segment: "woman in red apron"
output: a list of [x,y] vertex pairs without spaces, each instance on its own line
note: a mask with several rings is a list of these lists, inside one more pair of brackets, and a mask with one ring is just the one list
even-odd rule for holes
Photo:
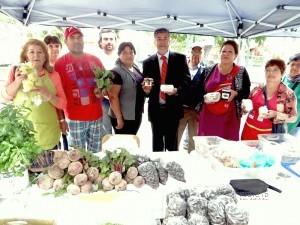
[[[283,75],[286,67],[284,61],[280,59],[271,59],[266,63],[265,68],[266,85],[264,86],[260,85],[252,90],[249,97],[252,100],[253,108],[249,113],[246,120],[242,134],[241,140],[258,140],[258,134],[267,134],[272,133],[272,126],[273,124],[292,122],[297,119],[296,100],[295,94],[291,89],[284,85],[281,81]],[[267,107],[267,111],[263,112],[261,107]]]

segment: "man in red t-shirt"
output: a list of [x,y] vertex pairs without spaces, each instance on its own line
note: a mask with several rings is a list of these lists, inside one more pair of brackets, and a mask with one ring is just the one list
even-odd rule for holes
[[[69,52],[58,59],[55,64],[55,69],[60,75],[62,84],[67,100],[67,106],[65,110],[65,114],[68,125],[68,141],[70,146],[75,148],[86,149],[97,152],[101,151],[101,144],[102,134],[101,130],[102,122],[102,116],[101,99],[96,97],[94,90],[96,88],[96,84],[94,80],[95,76],[93,71],[97,66],[104,70],[104,67],[101,62],[96,56],[89,54],[83,52],[84,45],[83,38],[83,34],[79,28],[74,27],[70,27],[65,30],[65,43],[69,50]],[[58,120],[61,122],[64,120]]]

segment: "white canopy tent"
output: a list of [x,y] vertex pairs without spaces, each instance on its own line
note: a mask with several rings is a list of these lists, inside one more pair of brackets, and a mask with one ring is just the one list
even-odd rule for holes
[[171,32],[195,34],[214,36],[220,36],[234,38],[245,38],[263,35],[270,36],[281,36],[300,37],[300,0],[168,0],[75,0],[0,0],[0,12],[8,15],[16,19],[25,25],[34,24],[63,27],[73,25],[84,27],[127,29],[147,31],[153,31],[157,28],[164,27],[168,28]]

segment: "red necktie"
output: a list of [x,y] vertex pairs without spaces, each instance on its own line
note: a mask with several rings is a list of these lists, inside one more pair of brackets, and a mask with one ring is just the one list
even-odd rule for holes
[[[161,75],[161,84],[165,84],[167,69],[167,63],[166,59],[167,60],[166,56],[161,56],[161,60],[164,62],[162,62]],[[160,96],[162,100],[166,101],[165,94],[164,92],[160,92]]]

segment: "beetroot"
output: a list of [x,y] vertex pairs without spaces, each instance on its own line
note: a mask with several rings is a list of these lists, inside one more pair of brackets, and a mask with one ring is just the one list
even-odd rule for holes
[[74,178],[74,184],[80,186],[84,185],[87,181],[88,179],[87,175],[83,173],[79,174],[77,174]]
[[54,191],[58,191],[59,189],[63,188],[64,182],[62,178],[54,180],[53,187]]
[[138,177],[134,178],[133,183],[134,186],[140,188],[145,184],[145,179],[141,176],[136,176]]
[[51,188],[52,188],[54,181],[53,177],[52,179],[48,174],[44,174],[38,179],[37,183],[40,188],[47,190]]
[[78,161],[80,159],[81,155],[79,150],[74,149],[69,151],[67,152],[69,153],[67,153],[70,160],[74,162],[74,161]]
[[59,168],[64,169],[66,169],[69,165],[71,162],[68,156],[66,151],[64,152],[58,156],[55,162],[55,164],[57,164]]
[[76,162],[71,162],[69,166],[68,167],[68,173],[72,176],[74,176],[82,172],[83,170],[83,165],[78,161],[74,161]]
[[80,187],[74,184],[69,184],[67,187],[67,192],[73,195],[76,195],[80,193]]
[[85,184],[80,187],[81,194],[82,193],[91,193],[93,191],[92,182],[93,181],[88,180]]
[[88,177],[89,180],[93,181],[97,178],[99,177],[99,170],[95,167],[91,167],[87,169],[86,173]]
[[123,178],[120,183],[116,185],[115,186],[115,190],[119,191],[123,191],[126,190],[127,186],[127,183]]
[[138,171],[136,167],[132,167],[128,168],[126,176],[127,174],[128,178],[133,179],[138,175]]
[[63,168],[62,170],[57,164],[53,164],[48,170],[48,174],[51,178],[56,179],[62,178],[64,174]]
[[101,184],[103,180],[104,179],[100,176],[99,176],[92,182],[95,184]]
[[102,182],[103,191],[110,191],[115,187],[109,182],[109,178],[107,176]]
[[120,172],[115,171],[111,173],[108,178],[109,182],[113,185],[116,185],[120,183],[122,179],[122,176]]
[[127,184],[132,184],[133,183],[133,179],[130,179],[127,174],[126,174],[124,178],[126,180]]

